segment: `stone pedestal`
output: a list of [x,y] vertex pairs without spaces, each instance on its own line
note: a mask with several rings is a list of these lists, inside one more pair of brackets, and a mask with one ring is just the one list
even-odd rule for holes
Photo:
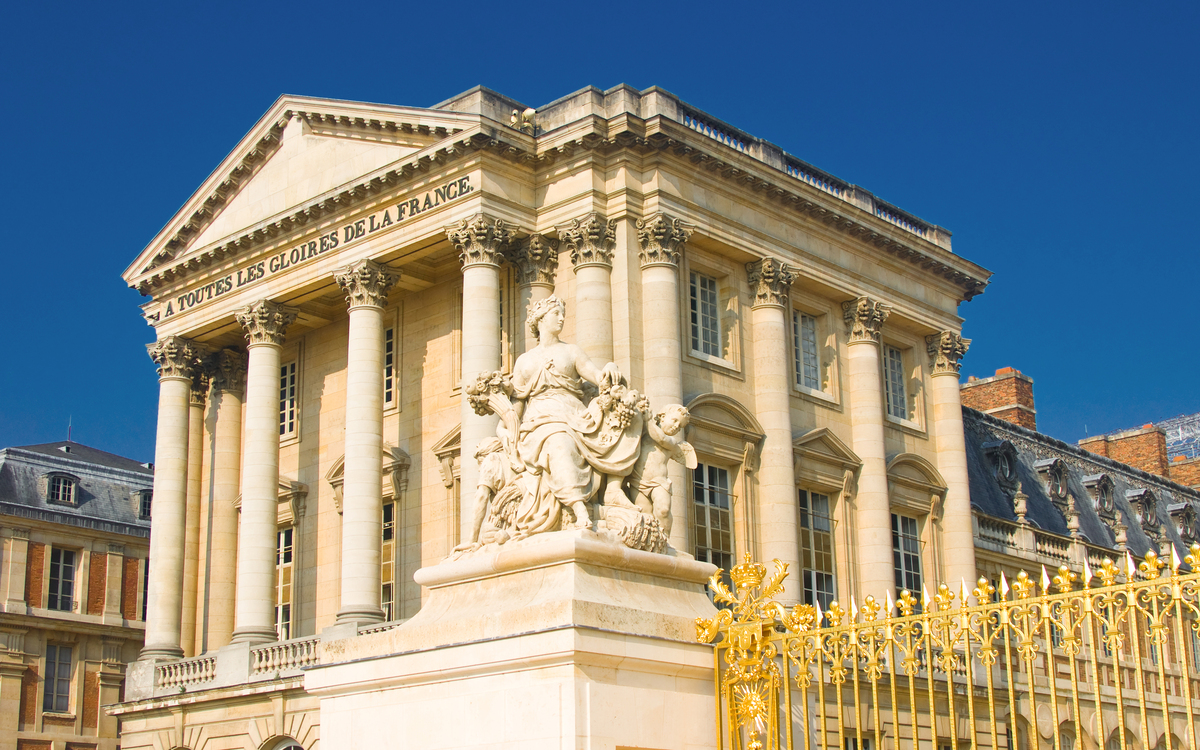
[[393,747],[452,748],[615,747],[711,748],[714,735],[713,664],[711,647],[695,643],[695,618],[714,614],[703,585],[715,568],[683,556],[658,555],[623,548],[588,530],[547,534],[419,571],[415,579],[432,590],[420,614],[399,628],[321,644],[320,665],[305,672],[305,691],[320,699],[322,748]]

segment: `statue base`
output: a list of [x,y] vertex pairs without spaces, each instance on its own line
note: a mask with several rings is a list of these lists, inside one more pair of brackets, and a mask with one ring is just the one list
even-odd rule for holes
[[695,619],[716,613],[703,588],[715,567],[681,554],[656,554],[630,549],[588,530],[542,534],[420,570],[415,579],[431,591],[420,613],[398,628],[322,643],[321,665],[305,672],[305,691],[319,698],[322,748],[419,747],[429,750],[475,747],[703,748],[715,746],[712,648],[696,642]]

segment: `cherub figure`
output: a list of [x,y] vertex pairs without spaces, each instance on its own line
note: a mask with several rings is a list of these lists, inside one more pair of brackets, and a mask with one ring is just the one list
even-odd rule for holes
[[694,449],[683,438],[682,434],[691,419],[685,406],[673,404],[665,407],[650,419],[645,420],[645,434],[641,443],[640,455],[629,477],[631,494],[636,493],[636,505],[644,512],[657,518],[664,533],[669,535],[672,523],[671,508],[671,483],[667,476],[668,462],[673,459],[691,470],[697,467],[697,461]]
[[511,466],[500,439],[494,437],[482,441],[474,455],[479,462],[479,476],[474,501],[474,514],[470,539],[454,548],[454,552],[472,552],[489,543],[502,543],[511,537],[511,530],[522,491],[515,481],[516,475]]

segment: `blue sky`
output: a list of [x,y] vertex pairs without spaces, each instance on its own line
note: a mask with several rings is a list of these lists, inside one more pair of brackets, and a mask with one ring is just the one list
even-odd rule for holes
[[76,441],[142,460],[152,459],[157,391],[155,371],[143,348],[154,334],[137,313],[141,299],[118,275],[282,92],[426,107],[480,83],[537,107],[586,85],[658,87],[953,232],[954,250],[996,273],[987,292],[959,308],[972,344],[963,375],[1014,365],[1034,378],[1041,431],[1068,440],[1200,410],[1195,293],[1200,265],[1196,251],[1200,5],[1193,3],[886,3],[633,4],[309,3],[283,4],[212,3],[16,4],[5,11],[3,78],[0,313],[4,321],[0,373],[0,447],[64,439],[70,418]]

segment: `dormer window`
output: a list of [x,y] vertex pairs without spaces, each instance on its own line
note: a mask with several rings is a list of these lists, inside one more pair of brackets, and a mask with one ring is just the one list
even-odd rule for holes
[[1140,524],[1144,532],[1153,539],[1158,537],[1160,526],[1157,516],[1157,501],[1155,496],[1149,489],[1139,489],[1127,490],[1125,494],[1126,498],[1136,511]]
[[1017,484],[1017,474],[1016,470],[1017,454],[1015,446],[1009,441],[1001,441],[984,443],[982,447],[992,464],[996,481],[1004,490],[1015,491]]
[[1066,516],[1070,505],[1068,501],[1069,494],[1066,464],[1060,459],[1052,458],[1038,461],[1035,466],[1045,485],[1047,493],[1056,507]]
[[1191,503],[1186,502],[1170,505],[1168,511],[1185,546],[1189,547],[1200,540],[1200,531],[1196,511]]
[[78,488],[79,478],[72,475],[60,472],[46,475],[45,496],[48,503],[73,506],[78,504]]
[[133,499],[138,512],[139,519],[148,520],[151,518],[152,503],[152,489],[141,489],[133,492]]
[[1116,516],[1116,510],[1114,493],[1115,489],[1113,480],[1106,474],[1095,474],[1083,477],[1083,483],[1088,492],[1096,511],[1100,518],[1110,524],[1115,522]]

